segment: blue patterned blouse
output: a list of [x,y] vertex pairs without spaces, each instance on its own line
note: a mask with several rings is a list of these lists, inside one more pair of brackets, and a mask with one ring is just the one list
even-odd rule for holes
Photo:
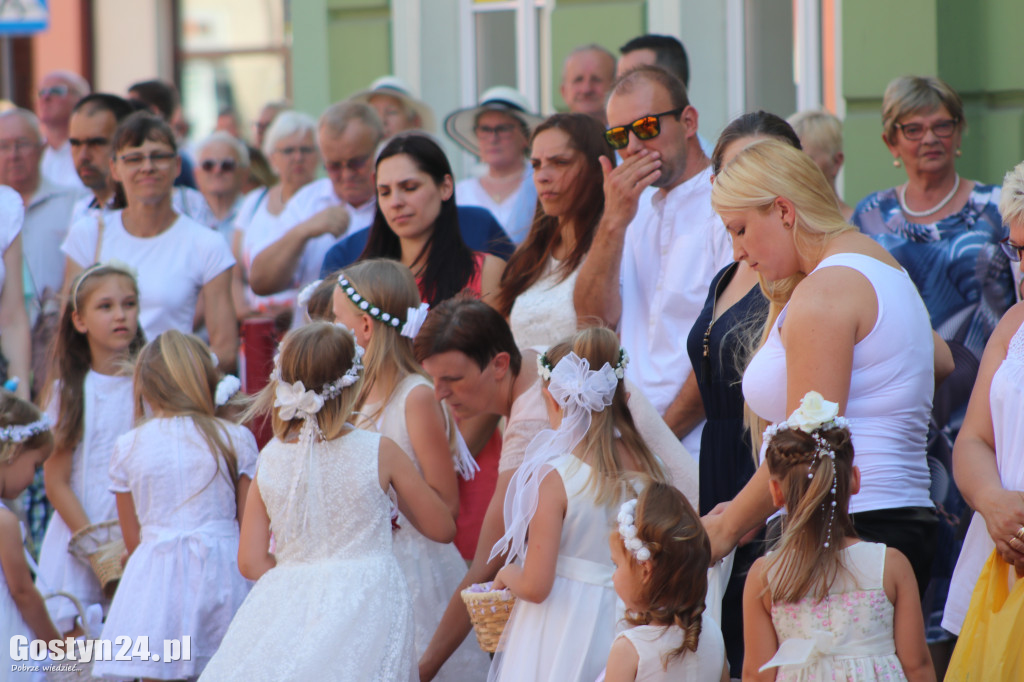
[[896,258],[915,283],[929,312],[933,328],[946,340],[961,343],[979,359],[988,339],[1002,315],[1014,302],[1014,284],[1009,262],[998,243],[1008,234],[998,211],[1000,186],[975,184],[964,209],[933,224],[907,222],[901,210],[895,187],[869,195],[857,205],[852,223],[874,238]]

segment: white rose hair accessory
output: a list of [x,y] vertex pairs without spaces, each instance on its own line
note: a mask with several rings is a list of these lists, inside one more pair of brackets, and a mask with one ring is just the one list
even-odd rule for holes
[[17,444],[22,443],[39,434],[48,431],[52,428],[52,422],[49,416],[44,413],[39,420],[22,425],[11,425],[0,427],[0,442],[14,443]]
[[591,425],[592,413],[602,411],[611,404],[619,381],[615,370],[607,363],[597,370],[591,370],[589,361],[570,352],[550,370],[550,381],[547,389],[563,411],[562,420],[558,429],[547,429],[537,434],[526,448],[523,464],[518,468],[510,481],[504,502],[505,534],[492,548],[490,560],[508,550],[507,564],[525,554],[527,530],[538,505],[540,482],[553,468],[551,462],[561,455],[572,452],[583,439]]
[[232,397],[240,391],[241,385],[239,378],[233,375],[226,375],[221,378],[216,387],[214,404],[218,407],[222,407],[228,403]]
[[815,391],[809,391],[801,400],[800,407],[795,410],[786,421],[770,425],[765,429],[763,438],[766,444],[770,446],[770,440],[783,430],[797,430],[810,435],[816,445],[808,466],[807,479],[813,479],[815,465],[820,463],[825,456],[833,461],[832,481],[830,489],[831,499],[827,509],[829,516],[827,535],[824,545],[825,549],[830,546],[832,530],[837,504],[836,495],[836,472],[835,463],[836,453],[821,432],[832,429],[851,429],[849,420],[838,415],[838,403],[825,400],[821,394]]
[[638,499],[631,499],[622,504],[617,518],[618,522],[618,531],[627,550],[631,552],[638,562],[643,562],[650,560],[651,552],[649,548],[638,536],[635,522],[636,510]]
[[316,289],[323,281],[322,279],[318,279],[305,286],[298,292],[296,300],[298,306],[307,307],[309,301]]

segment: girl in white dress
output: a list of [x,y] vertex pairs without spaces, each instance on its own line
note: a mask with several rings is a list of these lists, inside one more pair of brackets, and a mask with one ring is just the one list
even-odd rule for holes
[[[56,334],[48,390],[42,400],[54,425],[55,450],[44,466],[47,497],[55,509],[40,547],[38,585],[45,594],[60,591],[74,595],[83,605],[101,604],[105,609],[110,605],[89,563],[69,553],[68,546],[71,535],[88,525],[118,519],[115,498],[109,489],[109,465],[116,438],[132,429],[132,379],[125,369],[146,343],[138,319],[138,287],[131,272],[115,264],[102,264],[85,269],[73,282],[69,302],[62,314]],[[49,613],[63,633],[72,631],[77,610],[66,597],[54,597],[47,601]]]
[[644,478],[666,483],[666,476],[657,459],[639,435],[626,402],[627,398],[622,379],[627,361],[614,332],[605,328],[591,328],[553,346],[538,361],[540,375],[546,384],[542,392],[553,430],[542,431],[529,443],[523,463],[511,479],[505,501],[505,536],[493,547],[492,559],[507,549],[510,562],[522,557],[522,564],[509,563],[497,573],[494,589],[507,587],[518,597],[490,671],[490,680],[570,681],[592,681],[601,673],[614,638],[618,611],[612,581],[614,569],[607,540],[620,504]]
[[[452,420],[434,396],[433,384],[414,358],[412,340],[425,316],[426,304],[420,304],[418,291],[411,270],[394,260],[365,260],[345,269],[334,291],[334,317],[353,331],[357,342],[366,347],[364,379],[356,405],[355,426],[380,433],[395,441],[446,504],[453,515],[458,515],[459,501],[456,468],[466,477],[472,477],[476,466]],[[412,598],[417,659],[424,653],[451,597],[467,568],[454,544],[440,544],[425,537],[399,513],[393,539],[395,553],[408,583]],[[482,680],[490,661],[473,640],[466,639],[433,679],[440,680]]]
[[[24,547],[23,529],[15,513],[0,503],[0,578],[0,643],[3,647],[14,646],[13,637],[22,635],[26,640],[39,639],[49,642],[62,639],[60,633],[50,618],[41,594],[34,586]],[[0,498],[11,499],[18,497],[32,481],[35,473],[53,449],[53,439],[50,430],[50,420],[29,403],[4,390],[0,390]],[[33,672],[15,670],[16,663],[7,657],[0,671],[0,680],[33,679]],[[28,665],[37,665],[32,661],[23,661]]]
[[[392,549],[391,503],[387,494],[393,487],[405,519],[433,542],[450,542],[456,532],[453,516],[437,494],[426,484],[407,455],[389,438],[351,427],[347,422],[360,389],[361,349],[344,327],[316,320],[286,335],[270,381],[258,396],[250,414],[271,414],[275,437],[261,452],[258,474],[250,489],[239,554],[239,568],[246,577],[258,581],[233,621],[220,648],[201,678],[210,682],[300,680],[350,680],[354,682],[387,682],[418,679],[413,644],[413,625],[409,591]],[[273,555],[267,550],[272,530],[276,545]]]
[[769,426],[764,435],[770,492],[774,503],[788,511],[778,549],[757,560],[750,569],[744,591],[744,624],[745,640],[743,679],[801,681],[841,679],[859,682],[904,680],[935,681],[935,673],[924,637],[924,626],[917,586],[910,563],[897,549],[858,540],[848,511],[850,499],[860,489],[860,472],[853,464],[854,455],[848,420],[838,416],[838,403],[825,401],[819,393],[810,391],[788,420]]
[[626,619],[633,627],[618,635],[609,654],[604,682],[667,682],[678,680],[697,682],[728,682],[724,645],[720,627],[705,609],[710,559],[710,544],[696,511],[678,490],[668,485],[653,483],[644,489],[638,498],[622,504],[618,518],[618,529],[609,539],[613,561],[616,567],[613,579],[616,591],[627,608]]
[[118,439],[109,465],[110,489],[115,493],[120,523],[129,557],[102,632],[102,639],[147,636],[153,653],[163,657],[163,640],[190,638],[190,657],[178,661],[144,660],[137,655],[128,661],[98,661],[93,668],[94,675],[114,678],[185,679],[197,677],[216,650],[230,621],[250,587],[237,568],[239,524],[257,455],[255,438],[248,429],[215,417],[215,394],[219,376],[208,348],[197,338],[170,329],[141,350],[134,374],[134,413],[141,425]]

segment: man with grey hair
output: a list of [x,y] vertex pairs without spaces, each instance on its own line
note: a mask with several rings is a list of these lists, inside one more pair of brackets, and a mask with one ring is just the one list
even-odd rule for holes
[[79,100],[90,92],[89,83],[83,78],[74,72],[59,70],[48,73],[40,82],[37,104],[37,112],[46,144],[42,159],[42,173],[56,184],[80,188],[82,185],[75,170],[71,149],[68,143],[70,118],[73,108]]
[[574,48],[566,58],[563,65],[560,93],[570,112],[588,115],[605,124],[605,101],[609,90],[615,77],[616,60],[613,54],[605,48],[596,43]]
[[374,153],[383,136],[383,126],[376,112],[367,104],[345,101],[330,106],[319,119],[318,143],[328,177],[309,183],[289,201],[278,221],[278,227],[263,243],[254,247],[249,286],[257,295],[269,295],[317,280],[326,253],[335,242],[351,228],[359,229],[372,224],[376,210]]

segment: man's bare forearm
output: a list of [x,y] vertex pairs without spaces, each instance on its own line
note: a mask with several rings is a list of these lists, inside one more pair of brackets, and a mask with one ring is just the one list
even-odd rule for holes
[[676,436],[681,439],[692,431],[705,417],[704,408],[695,377],[695,371],[690,371],[680,390],[663,414],[663,419]]
[[582,327],[592,323],[594,318],[600,319],[602,324],[614,328],[618,323],[621,316],[622,306],[620,290],[620,271],[624,245],[625,226],[617,225],[609,225],[607,219],[602,219],[597,229],[593,243],[584,261],[580,267],[574,291],[574,305],[578,321]]
[[291,284],[309,237],[311,219],[296,225],[277,241],[263,249],[254,259],[251,266],[249,285],[253,292],[263,296],[275,294],[288,288]]

